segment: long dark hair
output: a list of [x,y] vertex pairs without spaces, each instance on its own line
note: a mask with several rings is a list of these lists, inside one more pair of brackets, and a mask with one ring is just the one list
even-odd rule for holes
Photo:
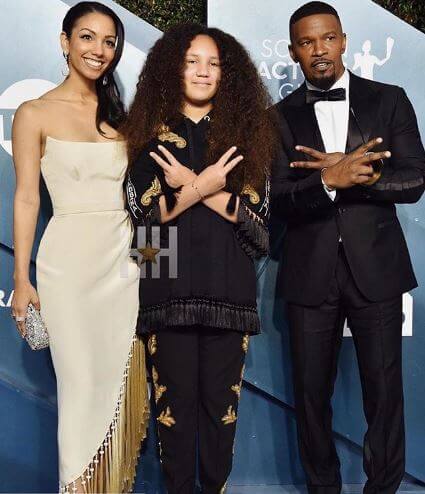
[[127,141],[130,166],[147,143],[158,134],[163,125],[172,125],[180,121],[184,94],[183,75],[186,53],[193,39],[199,35],[206,35],[212,38],[218,47],[222,72],[218,90],[213,100],[212,117],[208,137],[207,157],[208,163],[213,163],[231,146],[236,145],[245,159],[229,174],[227,190],[237,193],[247,184],[260,187],[263,183],[273,157],[276,143],[275,130],[271,112],[265,111],[271,102],[255,66],[245,48],[232,36],[216,28],[209,28],[198,24],[188,23],[173,27],[158,40],[150,51],[139,78],[136,95],[121,131]]
[[114,58],[108,68],[96,82],[96,89],[98,100],[98,104],[96,116],[96,127],[99,133],[105,135],[100,126],[101,122],[105,122],[113,128],[117,130],[123,122],[126,116],[125,109],[120,97],[120,93],[114,77],[114,71],[120,60],[122,55],[124,44],[124,27],[121,21],[114,11],[108,7],[96,1],[82,1],[71,7],[63,19],[62,30],[70,39],[74,26],[78,19],[90,13],[99,13],[108,16],[113,20],[115,27],[117,40]]

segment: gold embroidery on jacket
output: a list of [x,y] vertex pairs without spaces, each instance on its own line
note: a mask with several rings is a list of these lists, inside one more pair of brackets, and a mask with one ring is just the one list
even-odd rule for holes
[[235,392],[238,398],[239,400],[240,398],[241,390],[241,386],[240,384],[236,384],[231,386],[231,390]]
[[251,185],[247,184],[248,185],[245,185],[242,191],[242,194],[245,195],[249,195],[250,202],[253,204],[258,204],[260,201],[260,197],[258,193],[256,191]]
[[234,411],[232,406],[229,406],[227,410],[227,413],[221,419],[225,426],[233,423],[237,421],[237,419],[236,412]]
[[162,191],[160,182],[157,176],[155,176],[150,188],[143,193],[141,200],[141,204],[144,206],[148,206],[150,205],[152,201],[152,197],[156,196],[161,194]]
[[163,385],[158,384],[159,378],[158,372],[157,372],[155,367],[153,365],[152,370],[152,378],[154,386],[155,394],[155,402],[158,403],[159,399],[162,397],[163,393],[167,391],[167,387]]
[[180,149],[182,149],[186,147],[187,143],[185,139],[177,134],[173,132],[171,132],[169,127],[165,125],[162,125],[159,132],[158,137],[158,139],[162,142],[168,141],[169,142],[175,143],[176,147]]
[[157,341],[156,336],[157,335],[153,334],[149,337],[148,344],[148,350],[150,355],[154,355],[156,353],[157,349]]
[[225,494],[226,491],[227,481],[223,486],[220,491],[220,494]]
[[166,407],[166,411],[161,412],[161,413],[157,419],[157,421],[168,427],[171,427],[176,424],[176,420],[172,417],[170,407]]
[[152,379],[154,384],[156,384],[158,382],[159,376],[157,372],[155,367],[153,365],[152,368]]
[[155,385],[155,401],[157,404],[160,398],[161,398],[163,393],[167,390],[167,387],[163,385]]
[[247,334],[246,333],[243,337],[242,344],[242,348],[245,354],[248,352],[249,340],[249,335]]

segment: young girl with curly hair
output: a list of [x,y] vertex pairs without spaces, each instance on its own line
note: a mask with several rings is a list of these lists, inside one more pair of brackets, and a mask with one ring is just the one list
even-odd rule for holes
[[199,454],[199,478],[203,494],[223,493],[232,466],[233,448],[244,363],[250,335],[259,333],[260,325],[256,304],[256,277],[254,260],[268,252],[269,185],[268,176],[276,142],[271,114],[265,111],[270,101],[256,69],[245,49],[231,36],[219,30],[194,24],[184,24],[171,29],[152,48],[140,76],[136,95],[122,132],[127,140],[130,166],[127,184],[128,207],[137,231],[135,236],[142,269],[138,331],[148,342],[157,413],[162,466],[169,494],[194,494],[197,458]]

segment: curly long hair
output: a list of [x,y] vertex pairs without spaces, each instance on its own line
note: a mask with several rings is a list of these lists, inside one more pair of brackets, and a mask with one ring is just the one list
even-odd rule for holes
[[127,141],[130,167],[144,147],[152,138],[156,137],[164,125],[173,126],[183,118],[181,113],[184,97],[183,73],[185,66],[185,57],[192,41],[197,35],[207,35],[215,41],[219,52],[222,75],[217,92],[213,99],[213,111],[207,139],[207,163],[211,164],[217,161],[224,152],[232,146],[237,146],[244,159],[228,176],[226,189],[238,194],[247,183],[255,188],[264,184],[265,177],[269,172],[277,141],[273,113],[266,110],[271,101],[254,64],[245,48],[232,36],[216,28],[209,28],[195,23],[187,23],[173,27],[158,40],[149,52],[146,62],[140,74],[135,97],[121,131]]

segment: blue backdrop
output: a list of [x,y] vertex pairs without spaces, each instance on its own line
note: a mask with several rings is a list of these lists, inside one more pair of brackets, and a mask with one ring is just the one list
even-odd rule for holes
[[[0,75],[0,438],[0,492],[55,492],[57,488],[56,405],[56,385],[49,351],[31,352],[17,334],[9,314],[13,283],[12,207],[15,180],[11,158],[11,127],[14,111],[21,102],[35,98],[62,81],[63,59],[59,44],[60,21],[75,0],[16,0],[2,3],[0,39],[2,68]],[[278,492],[277,485],[303,483],[303,475],[297,456],[287,332],[282,301],[275,294],[275,281],[278,265],[282,225],[273,226],[273,251],[271,257],[258,265],[259,299],[264,334],[252,340],[239,416],[234,469],[230,484],[232,493],[260,493],[259,485],[270,486],[265,492]],[[332,2],[339,10],[350,41],[346,61],[349,68],[360,74],[405,87],[417,110],[422,130],[425,124],[420,77],[424,75],[425,36],[367,0],[359,0],[353,5],[345,0]],[[254,0],[209,0],[209,23],[233,33],[249,48],[275,100],[284,96],[303,81],[300,69],[290,62],[287,51],[287,21],[291,12],[303,2],[268,0],[267,6]],[[421,328],[425,319],[423,287],[405,296],[404,348],[408,458],[407,470],[414,477],[425,481],[425,456],[422,451],[425,436],[425,343]],[[335,399],[335,434],[343,465],[344,483],[353,484],[363,482],[361,445],[364,426],[359,382],[351,339],[347,337],[342,349],[339,377]],[[118,74],[125,101],[130,102],[147,50],[162,33],[109,0],[103,0],[120,15],[126,27],[127,41]],[[422,261],[423,223],[423,204],[399,208],[399,213],[407,238],[420,284],[425,285],[425,273]],[[154,435],[152,427],[138,473],[136,492],[157,493],[161,482]],[[48,197],[42,184],[43,202],[33,255],[34,259],[40,237],[51,211]]]

